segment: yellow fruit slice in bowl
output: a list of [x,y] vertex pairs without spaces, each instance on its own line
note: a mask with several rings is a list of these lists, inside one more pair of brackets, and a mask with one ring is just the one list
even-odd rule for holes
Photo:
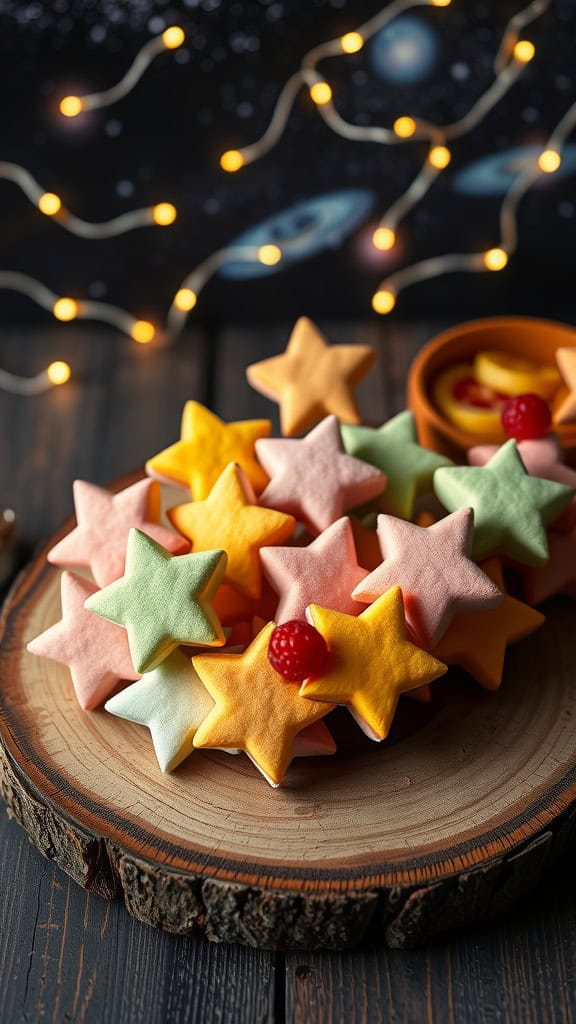
[[560,374],[555,366],[537,363],[511,354],[506,351],[481,351],[476,355],[473,368],[474,375],[480,383],[500,393],[507,395],[516,395],[528,393],[537,394],[548,402],[558,389],[561,382]]

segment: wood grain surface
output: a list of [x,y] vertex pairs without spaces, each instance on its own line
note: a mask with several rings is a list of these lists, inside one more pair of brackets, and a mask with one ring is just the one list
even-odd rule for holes
[[[488,924],[430,948],[411,953],[388,951],[380,944],[352,953],[270,955],[239,947],[209,945],[199,936],[180,938],[142,927],[128,916],[118,901],[109,904],[87,895],[25,842],[20,829],[4,819],[0,831],[0,928],[3,970],[0,992],[0,1020],[224,1021],[312,1020],[493,1021],[575,1021],[576,919],[570,870],[557,869],[557,876],[503,923]],[[129,470],[174,437],[183,399],[209,400],[223,416],[268,413],[268,404],[242,387],[239,365],[284,347],[287,325],[269,331],[189,337],[177,350],[155,356],[110,336],[76,330],[18,338],[5,334],[0,349],[4,365],[32,372],[56,356],[69,357],[83,382],[30,403],[3,396],[0,413],[2,503],[16,508],[23,551],[29,551],[71,511],[70,481],[78,475],[104,483]],[[381,381],[375,417],[389,415],[402,406],[404,373],[413,352],[435,329],[390,328],[377,338],[381,352]],[[374,330],[341,330],[337,336],[373,339]]]

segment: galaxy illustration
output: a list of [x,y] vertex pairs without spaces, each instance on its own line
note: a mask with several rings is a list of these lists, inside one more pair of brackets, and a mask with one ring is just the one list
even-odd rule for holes
[[[307,88],[299,92],[277,142],[266,154],[233,174],[221,169],[221,153],[242,150],[266,133],[283,88],[310,48],[351,32],[384,9],[382,0],[17,0],[0,0],[0,75],[3,99],[1,160],[21,166],[78,217],[91,222],[107,221],[136,209],[169,202],[177,208],[176,222],[160,229],[154,225],[107,238],[73,237],[49,216],[44,216],[11,180],[0,180],[1,268],[37,278],[57,293],[116,305],[155,322],[165,316],[177,288],[193,268],[224,247],[280,246],[283,258],[277,265],[228,257],[206,287],[193,315],[200,321],[291,319],[296,315],[370,318],[372,293],[382,279],[409,264],[447,252],[480,252],[498,244],[500,201],[520,173],[533,166],[555,126],[576,99],[576,2],[556,0],[523,31],[534,47],[534,58],[477,126],[450,144],[450,164],[398,226],[396,245],[380,252],[371,240],[384,212],[406,191],[426,157],[427,143],[417,138],[392,145],[339,136],[321,116]],[[454,0],[407,10],[371,36],[361,48],[322,60],[319,66],[340,117],[356,128],[387,127],[406,115],[442,126],[464,117],[494,80],[494,63],[507,21],[527,4],[521,0]],[[440,317],[446,313],[539,312],[560,317],[570,312],[576,244],[576,134],[567,137],[559,168],[534,183],[518,208],[519,246],[505,275],[441,277],[408,290],[396,310],[400,315]],[[184,42],[154,58],[135,87],[115,103],[67,119],[58,111],[62,97],[92,94],[116,84],[145,44],[175,24],[184,30]],[[46,315],[23,295],[0,290],[3,322],[42,322]]]

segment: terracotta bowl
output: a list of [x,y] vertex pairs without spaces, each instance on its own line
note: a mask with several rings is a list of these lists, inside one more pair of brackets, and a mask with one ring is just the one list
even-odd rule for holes
[[[576,329],[568,325],[543,319],[515,317],[499,317],[482,319],[454,326],[430,341],[418,354],[411,367],[408,380],[408,405],[415,414],[420,442],[424,445],[444,454],[456,461],[463,461],[465,450],[476,444],[495,442],[494,435],[470,434],[451,424],[434,405],[431,398],[432,382],[439,371],[453,364],[472,361],[476,353],[483,350],[502,350],[544,364],[555,364],[555,351],[562,347],[576,346]],[[560,424],[556,429],[569,461],[576,462],[576,423]]]

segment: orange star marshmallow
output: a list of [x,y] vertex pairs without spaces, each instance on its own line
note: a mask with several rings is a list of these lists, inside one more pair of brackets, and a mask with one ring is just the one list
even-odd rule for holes
[[352,390],[367,373],[375,359],[375,352],[369,345],[331,345],[308,318],[302,316],[296,323],[285,352],[249,366],[246,372],[248,381],[254,389],[279,403],[282,434],[293,436],[304,432],[329,414],[334,414],[344,423],[359,423],[359,414]]
[[194,737],[194,746],[201,748],[230,748],[244,750],[272,786],[280,785],[292,758],[296,737],[306,728],[326,716],[334,707],[328,703],[304,700],[299,694],[299,685],[286,682],[272,666],[268,658],[268,647],[275,623],[268,623],[243,654],[199,655],[193,659],[193,666],[215,703],[215,707],[203,721]]
[[434,655],[449,665],[457,665],[463,668],[483,687],[492,691],[497,690],[501,685],[504,667],[506,647],[526,637],[537,629],[546,620],[543,615],[528,605],[506,594],[500,559],[492,558],[480,564],[482,569],[504,594],[503,602],[494,608],[458,615],[452,622],[434,650]]

